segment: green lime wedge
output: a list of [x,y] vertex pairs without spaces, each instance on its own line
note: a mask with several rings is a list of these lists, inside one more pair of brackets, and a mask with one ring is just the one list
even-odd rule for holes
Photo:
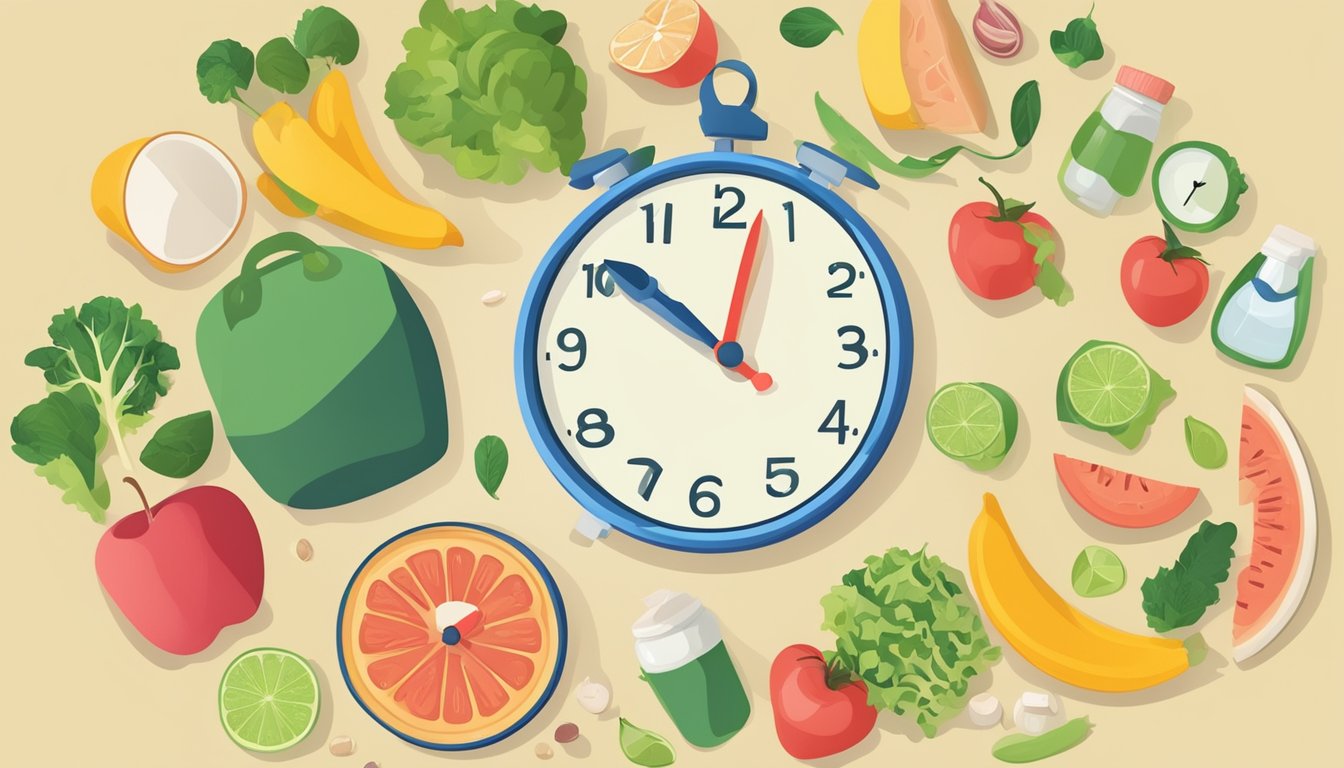
[[1222,467],[1228,459],[1227,445],[1221,435],[1211,426],[1189,415],[1185,420],[1185,438],[1188,451],[1195,463],[1204,468],[1215,469]]
[[219,710],[222,723],[230,738],[241,747],[255,752],[277,752],[298,744],[311,732],[317,720],[320,703],[319,685],[313,669],[303,658],[289,651],[273,648],[258,648],[247,651],[232,661],[225,671],[219,689]]
[[1086,425],[1099,429],[1111,429],[1124,426],[1134,420],[1143,410],[1148,400],[1152,383],[1148,366],[1134,350],[1119,344],[1100,344],[1089,349],[1072,360],[1066,372],[1066,393],[1072,408]]
[[[962,460],[981,458],[996,447],[996,441],[1002,442],[1005,430],[1005,415],[1002,403],[990,390],[981,384],[959,382],[946,385],[936,392],[930,402],[926,415],[926,426],[930,439],[938,450],[951,458]],[[1006,454],[1008,446],[1004,445],[998,455]]]
[[1099,597],[1113,594],[1121,589],[1125,582],[1126,574],[1123,563],[1111,550],[1098,546],[1086,546],[1076,558],[1072,571],[1072,583],[1075,590],[1082,597]]

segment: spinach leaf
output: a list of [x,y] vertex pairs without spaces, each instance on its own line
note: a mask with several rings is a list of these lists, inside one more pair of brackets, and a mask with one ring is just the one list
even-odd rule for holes
[[1161,567],[1155,575],[1143,582],[1141,589],[1148,626],[1161,633],[1192,625],[1200,619],[1208,608],[1219,601],[1219,585],[1228,578],[1233,552],[1232,546],[1237,537],[1236,524],[1229,522],[1216,525],[1205,520],[1190,538],[1172,568]]
[[501,438],[491,435],[482,438],[477,444],[474,454],[475,471],[481,485],[492,498],[498,500],[497,492],[502,482],[508,466],[508,453],[506,445]]
[[784,40],[795,46],[805,48],[817,47],[834,32],[844,35],[842,30],[832,17],[822,10],[814,7],[800,7],[790,11],[780,20],[779,31]]
[[305,57],[311,58],[316,57],[329,58],[339,65],[349,64],[356,56],[359,49],[359,35],[354,25],[341,13],[329,7],[321,6],[304,12],[295,29],[294,42],[297,51]]
[[833,151],[867,171],[873,167],[902,178],[919,179],[932,175],[963,151],[990,160],[1003,160],[1016,156],[1032,139],[1040,119],[1041,107],[1038,82],[1033,80],[1021,85],[1013,97],[1010,119],[1016,144],[1014,149],[1005,154],[993,155],[961,145],[955,145],[926,158],[904,157],[896,161],[884,153],[858,129],[824,100],[819,92],[815,94],[815,105],[821,124],[833,141]]
[[1219,432],[1211,426],[1189,415],[1184,421],[1185,440],[1189,454],[1198,466],[1208,469],[1216,469],[1222,467],[1228,459],[1227,445]]
[[1104,54],[1104,48],[1098,33],[1096,24],[1092,19],[1094,4],[1086,17],[1074,19],[1067,24],[1065,29],[1052,31],[1050,37],[1050,45],[1055,56],[1068,67],[1076,68],[1087,62],[1100,59]]
[[173,478],[186,478],[201,468],[210,455],[213,443],[213,421],[209,411],[202,411],[171,420],[160,427],[141,453],[140,460],[145,467],[161,475]]
[[232,99],[238,99],[238,90],[244,90],[250,85],[254,70],[254,57],[251,51],[232,39],[213,41],[197,60],[196,74],[200,91],[211,103],[225,103]]
[[308,61],[301,55],[287,38],[278,37],[269,41],[260,48],[256,57],[256,75],[266,85],[282,93],[293,94],[301,92],[307,85],[310,73]]

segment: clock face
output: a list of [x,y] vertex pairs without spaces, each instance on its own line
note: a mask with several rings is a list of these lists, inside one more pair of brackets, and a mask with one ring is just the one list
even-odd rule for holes
[[[540,309],[523,320],[536,325],[530,350],[540,410],[533,432],[549,430],[563,472],[579,472],[602,499],[661,527],[709,531],[751,526],[780,518],[822,496],[862,456],[869,469],[886,445],[903,401],[909,343],[891,339],[885,292],[902,290],[879,273],[845,224],[800,190],[757,175],[704,173],[673,178],[630,195],[578,238],[546,283],[532,287]],[[716,355],[714,342],[724,340],[743,255],[758,211],[763,221],[737,335],[745,368],[732,369],[736,355]],[[682,304],[685,314],[665,320],[668,306]],[[895,365],[903,386],[888,386]],[[909,328],[902,292],[900,322]],[[886,431],[874,451],[873,430]],[[752,372],[766,373],[774,383],[759,391],[766,381]],[[687,328],[697,321],[713,336]],[[627,282],[647,273],[648,285]]]
[[1158,188],[1167,210],[1182,223],[1190,225],[1203,225],[1210,222],[1224,210],[1229,196],[1229,177],[1223,161],[1208,151],[1197,147],[1188,147],[1175,151],[1166,158],[1158,173]]

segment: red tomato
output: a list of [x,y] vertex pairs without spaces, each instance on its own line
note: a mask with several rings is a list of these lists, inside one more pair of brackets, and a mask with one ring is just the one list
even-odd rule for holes
[[1153,326],[1164,327],[1180,322],[1194,313],[1207,295],[1209,284],[1208,269],[1196,250],[1181,245],[1164,221],[1168,238],[1153,236],[1141,238],[1129,247],[1122,260],[1120,279],[1122,290],[1129,305],[1140,319]]
[[1000,215],[1000,210],[994,203],[974,202],[961,207],[953,217],[949,231],[948,244],[953,267],[960,280],[972,293],[987,299],[999,300],[1017,296],[1033,288],[1039,267],[1035,263],[1036,247],[1025,241],[1022,224],[1033,223],[1053,232],[1049,222],[1042,216],[1029,211],[1013,221],[993,221],[989,218]]
[[820,758],[846,750],[864,739],[873,730],[878,710],[867,703],[867,687],[862,681],[849,680],[832,689],[828,682],[828,669],[820,651],[812,646],[797,643],[786,648],[778,654],[772,665],[770,679],[771,700],[777,734],[781,744],[792,757],[802,760]]

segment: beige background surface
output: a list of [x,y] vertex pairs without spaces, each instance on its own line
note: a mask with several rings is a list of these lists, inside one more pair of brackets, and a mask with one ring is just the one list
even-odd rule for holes
[[[101,156],[128,140],[171,128],[199,132],[230,152],[250,180],[257,172],[240,110],[205,102],[192,79],[194,59],[211,39],[234,36],[253,47],[292,28],[305,0],[4,2],[0,8],[7,82],[3,203],[7,265],[0,357],[4,415],[42,396],[41,376],[20,364],[53,313],[103,292],[141,303],[185,359],[158,421],[210,406],[193,350],[195,319],[252,242],[282,227],[373,251],[404,276],[431,322],[447,373],[454,444],[445,460],[402,487],[345,508],[320,512],[288,511],[263,496],[221,440],[197,482],[227,485],[249,503],[266,545],[267,587],[260,613],[193,659],[165,656],[140,641],[104,597],[91,566],[101,528],[71,508],[14,456],[0,461],[10,511],[3,557],[6,757],[23,765],[248,766],[264,759],[234,748],[219,726],[214,699],[219,676],[233,655],[260,644],[288,647],[313,659],[323,680],[323,716],[313,737],[272,760],[303,766],[331,765],[326,740],[349,734],[359,751],[339,765],[426,766],[457,759],[526,766],[557,724],[573,720],[585,738],[556,753],[554,764],[620,765],[615,711],[596,719],[572,702],[573,686],[586,675],[611,682],[619,714],[672,737],[684,766],[776,765],[791,762],[776,743],[767,695],[768,663],[789,642],[827,643],[816,601],[847,570],[886,546],[923,546],[964,567],[966,533],[985,489],[998,493],[1029,555],[1043,574],[1067,593],[1069,565],[1080,547],[1099,539],[1121,554],[1132,576],[1122,593],[1087,604],[1099,617],[1129,629],[1143,629],[1138,584],[1160,564],[1170,562],[1200,518],[1236,520],[1249,543],[1249,510],[1237,507],[1235,468],[1200,470],[1185,455],[1180,420],[1191,413],[1236,437],[1242,384],[1256,384],[1282,405],[1309,450],[1321,503],[1321,539],[1315,576],[1305,604],[1280,641],[1245,668],[1230,663],[1230,588],[1202,624],[1214,652],[1205,664],[1165,687],[1125,697],[1089,694],[1051,682],[1009,650],[992,672],[992,691],[1010,703],[1025,687],[1053,689],[1096,724],[1093,735],[1060,765],[1249,765],[1281,759],[1321,765],[1337,734],[1344,604],[1330,584],[1339,534],[1328,517],[1340,466],[1341,293],[1330,260],[1341,237],[1337,31],[1344,22],[1338,3],[1277,3],[1242,12],[1222,2],[1102,2],[1096,14],[1107,56],[1072,73],[1050,56],[1047,32],[1087,9],[1084,3],[1011,2],[1029,35],[1024,53],[1006,65],[975,53],[999,121],[993,136],[972,138],[991,150],[1008,146],[1007,104],[1020,81],[1039,78],[1045,111],[1033,148],[1008,163],[958,161],[927,182],[883,178],[883,190],[844,193],[883,235],[909,288],[917,336],[915,377],[907,416],[879,468],[848,505],[804,535],[762,551],[722,556],[677,555],[619,537],[587,547],[569,535],[579,510],[546,470],[528,441],[512,392],[513,333],[526,282],[554,235],[593,197],[552,174],[508,188],[458,180],[440,159],[414,152],[381,114],[384,77],[402,57],[399,35],[416,20],[416,0],[339,3],[362,32],[362,52],[347,72],[363,102],[363,127],[402,188],[448,213],[466,232],[467,247],[426,254],[397,252],[312,222],[290,223],[254,195],[244,228],[223,254],[194,272],[173,276],[156,273],[107,234],[88,209],[88,179]],[[569,663],[556,698],[532,724],[506,744],[453,757],[414,749],[382,730],[358,709],[339,679],[332,634],[336,603],[352,569],[373,546],[407,527],[442,519],[484,522],[519,536],[541,553],[562,586],[572,628]],[[1239,217],[1215,237],[1189,236],[1210,260],[1217,294],[1277,222],[1300,228],[1324,244],[1306,347],[1291,370],[1267,375],[1220,360],[1207,339],[1211,297],[1191,321],[1157,332],[1133,317],[1117,288],[1118,259],[1129,242],[1156,231],[1159,217],[1146,189],[1107,220],[1094,219],[1064,201],[1054,179],[1067,140],[1109,85],[1120,62],[1147,68],[1177,83],[1158,144],[1200,138],[1227,146],[1252,180]],[[628,630],[643,595],[662,586],[696,592],[719,614],[756,709],[745,731],[721,749],[701,753],[685,745],[636,673]],[[811,104],[816,89],[872,135],[853,52],[862,2],[823,1],[848,34],[809,51],[788,47],[775,28],[788,4],[709,0],[726,56],[746,58],[762,79],[758,107],[772,128],[755,153],[791,158],[795,138],[824,139]],[[958,205],[985,197],[974,177],[988,171],[1005,194],[1034,201],[1062,234],[1077,301],[1063,310],[1029,297],[990,306],[967,297],[947,265],[945,225]],[[702,149],[693,90],[673,92],[617,73],[607,61],[606,41],[644,2],[552,2],[572,20],[564,43],[590,74],[589,150],[654,143],[663,158]],[[1179,392],[1137,453],[1054,420],[1054,376],[1076,345],[1095,336],[1136,346]],[[1106,530],[1063,501],[1050,462],[1058,450],[1204,488],[1198,507],[1165,527],[1128,536]],[[982,476],[940,456],[924,438],[919,415],[937,383],[965,379],[993,380],[1016,396],[1025,423],[1005,466]],[[983,765],[1001,732],[954,727],[927,740],[907,721],[884,714],[874,735],[826,765]],[[498,503],[480,491],[470,465],[470,445],[487,432],[505,437],[513,460]],[[946,145],[941,135],[890,135],[897,151],[926,153]],[[167,496],[181,484],[147,476],[151,496]],[[299,537],[311,539],[317,555],[305,564],[293,555]],[[130,494],[116,486],[113,515],[133,511]],[[478,299],[491,288],[508,292],[504,304],[485,308]],[[976,3],[954,0],[964,25]]]

